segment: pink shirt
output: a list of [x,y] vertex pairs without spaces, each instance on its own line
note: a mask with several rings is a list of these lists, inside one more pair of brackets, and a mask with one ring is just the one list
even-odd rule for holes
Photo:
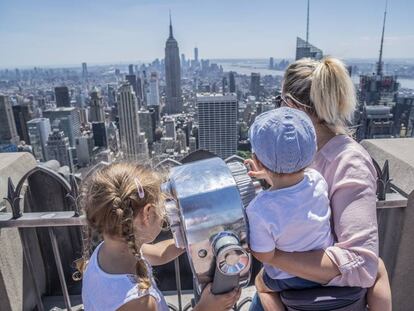
[[326,143],[317,153],[312,167],[320,172],[327,181],[329,189],[329,196],[331,204],[334,232],[337,242],[332,246],[327,248],[325,252],[338,267],[341,274],[330,281],[327,285],[338,286],[357,286],[367,288],[373,285],[377,275],[378,263],[378,231],[376,211],[376,172],[370,156],[364,148],[347,135],[338,135]]

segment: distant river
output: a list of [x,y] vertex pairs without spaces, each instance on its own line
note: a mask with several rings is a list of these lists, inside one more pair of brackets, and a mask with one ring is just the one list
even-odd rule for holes
[[[258,73],[262,76],[268,75],[279,76],[283,76],[285,71],[276,70],[272,70],[265,68],[263,64],[243,64],[237,63],[223,62],[217,61],[218,64],[222,66],[225,72],[232,71],[236,72],[239,74],[249,75],[253,72]],[[398,82],[399,82],[402,88],[414,89],[414,79],[408,79],[398,78]],[[355,83],[359,83],[359,76],[353,75],[352,78]]]

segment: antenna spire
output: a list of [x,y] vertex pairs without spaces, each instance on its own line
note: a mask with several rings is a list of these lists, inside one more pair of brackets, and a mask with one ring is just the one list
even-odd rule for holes
[[306,36],[306,45],[308,45],[309,39],[309,12],[310,4],[310,0],[308,0],[307,5],[307,21]]
[[387,9],[388,0],[386,0],[384,13],[383,24],[381,40],[379,55],[379,59],[377,65],[377,75],[382,76],[383,74],[383,64],[382,60],[383,48],[384,36],[386,19]]
[[169,37],[172,38],[173,38],[173,30],[172,23],[171,14],[171,10],[169,10],[169,19],[170,23],[169,28]]

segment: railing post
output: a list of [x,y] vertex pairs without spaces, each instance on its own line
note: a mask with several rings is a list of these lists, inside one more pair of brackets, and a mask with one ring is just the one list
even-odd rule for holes
[[179,311],[182,311],[182,300],[181,281],[180,270],[179,261],[179,257],[178,257],[174,259],[175,272],[176,284],[178,299],[178,307]]
[[63,295],[65,304],[68,311],[71,310],[71,306],[69,294],[67,288],[64,272],[62,265],[60,254],[56,237],[54,231],[53,227],[49,227],[48,230],[51,242],[54,255],[55,261],[57,268],[61,285]]
[[25,262],[29,271],[29,278],[32,282],[35,293],[36,303],[38,311],[44,311],[44,306],[43,304],[40,290],[34,276],[35,272],[34,268],[32,264],[32,259],[30,253],[29,245],[27,240],[26,237],[27,232],[24,232],[24,229],[20,228],[18,229],[23,248],[22,250]]

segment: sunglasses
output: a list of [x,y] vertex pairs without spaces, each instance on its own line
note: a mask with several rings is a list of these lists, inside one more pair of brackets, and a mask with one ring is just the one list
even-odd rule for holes
[[294,108],[298,109],[303,108],[306,110],[314,109],[311,106],[304,104],[295,99],[293,96],[289,95],[287,95],[287,96],[290,101],[288,101],[286,97],[285,97],[281,94],[276,97],[276,103],[277,107],[287,107]]

